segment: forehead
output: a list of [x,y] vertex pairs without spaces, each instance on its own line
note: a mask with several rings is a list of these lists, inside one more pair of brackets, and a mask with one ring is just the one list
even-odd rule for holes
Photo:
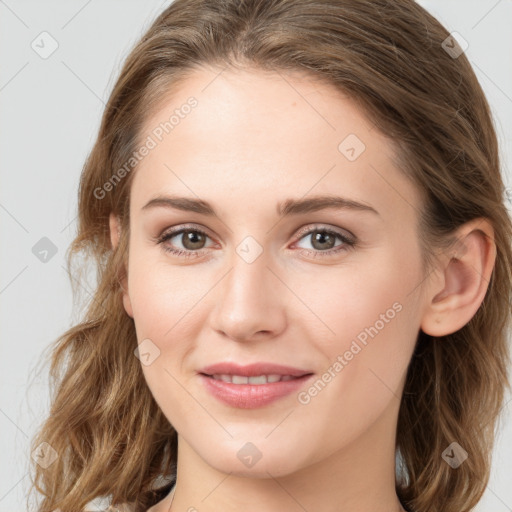
[[413,202],[419,200],[413,186],[401,174],[393,163],[394,149],[390,141],[377,131],[371,122],[350,98],[332,86],[298,73],[219,70],[205,68],[198,70],[163,96],[158,108],[145,122],[140,141],[152,139],[154,146],[138,165],[132,186],[132,201],[139,207],[153,195],[170,193],[208,198],[211,202],[222,201],[228,197],[244,197],[246,206],[259,197],[275,198],[274,204],[284,197],[302,197],[307,193],[349,195],[354,199],[373,200],[387,208],[386,202],[395,202],[405,194]]
[[[374,127],[347,96],[332,86],[298,72],[275,72],[255,70],[217,70],[209,68],[198,68],[195,72],[164,94],[155,112],[146,121],[143,133],[149,133],[161,124],[167,122],[175,112],[180,118],[173,121],[172,135],[187,137],[193,134],[200,137],[203,145],[217,145],[225,135],[229,135],[228,143],[233,151],[237,147],[257,146],[263,144],[271,150],[282,146],[274,137],[279,134],[287,142],[306,138],[316,144],[329,133],[328,144],[348,130],[362,138]],[[185,104],[193,97],[197,105],[189,110]],[[187,114],[179,111],[187,109]]]

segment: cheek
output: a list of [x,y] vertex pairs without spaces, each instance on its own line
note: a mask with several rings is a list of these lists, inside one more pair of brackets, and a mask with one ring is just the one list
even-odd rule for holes
[[201,299],[212,285],[206,280],[198,278],[197,268],[193,265],[187,267],[173,268],[163,257],[153,258],[148,250],[146,254],[134,252],[130,260],[129,279],[129,291],[138,343],[145,343],[155,356],[151,364],[145,365],[141,362],[146,381],[154,397],[164,411],[171,410],[180,411],[181,407],[190,402],[190,396],[185,392],[192,374],[184,369],[182,364],[194,350],[204,324],[199,318],[202,303]]
[[306,280],[299,277],[289,285],[303,301],[306,307],[302,308],[302,324],[307,316],[311,321],[310,326],[316,330],[317,335],[310,337],[326,347],[351,340],[361,334],[360,339],[364,339],[365,329],[376,324],[378,332],[390,331],[390,325],[398,326],[406,318],[410,318],[414,306],[415,290],[421,282],[421,275],[419,261],[412,252],[401,251],[392,247],[370,252],[360,258],[355,258],[340,266],[319,270]]
[[[141,367],[148,386],[155,400],[163,411],[173,411],[173,419],[187,416],[187,410],[191,408],[190,395],[185,391],[188,387],[190,375],[182,373],[181,362],[186,360],[188,352],[194,348],[193,340],[197,338],[195,329],[199,326],[194,314],[198,299],[205,294],[204,285],[190,278],[193,266],[186,271],[174,271],[163,258],[151,258],[150,250],[146,254],[134,252],[130,260],[129,279],[129,290],[138,342],[151,355],[149,364],[141,359]],[[184,343],[183,340],[192,340],[192,344]]]
[[197,269],[192,265],[186,267],[174,268],[160,255],[155,251],[135,252],[130,260],[128,287],[137,331],[142,336],[152,336],[158,340],[164,341],[183,329],[184,324],[190,326],[191,320],[194,316],[193,311],[199,300],[205,293],[206,283],[202,280],[197,278]]
[[420,313],[416,296],[421,278],[420,260],[414,256],[414,247],[408,253],[392,247],[386,251],[377,251],[365,261],[361,260],[352,266],[333,270],[327,277],[309,281],[309,285],[302,288],[302,295],[311,310],[317,313],[317,318],[307,313],[309,322],[296,318],[308,332],[307,338],[313,341],[323,355],[326,369],[338,362],[333,370],[336,375],[343,375],[337,385],[345,386],[344,382],[353,384],[357,381],[358,394],[353,396],[354,403],[364,395],[370,396],[374,391],[380,380],[391,389],[396,390],[412,356],[419,329]]
[[[322,295],[318,284],[309,297],[316,297],[316,303],[311,305],[312,310],[320,312],[321,322],[314,318],[308,322],[302,321],[302,326],[308,329],[307,337],[324,357],[319,377],[300,397],[305,412],[318,419],[310,433],[338,444],[349,443],[365,425],[371,425],[387,408],[396,406],[400,399],[404,379],[414,348],[419,326],[418,310],[413,293],[408,295],[412,288],[411,281],[415,283],[416,273],[414,269],[403,279],[396,279],[395,265],[399,266],[390,253],[389,258],[380,257],[380,266],[370,266],[342,273],[337,280],[333,278],[327,283],[332,293]],[[319,335],[318,325],[322,327],[324,335]]]

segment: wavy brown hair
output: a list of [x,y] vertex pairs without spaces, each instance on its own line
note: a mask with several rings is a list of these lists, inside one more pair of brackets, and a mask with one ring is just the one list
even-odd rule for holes
[[[79,322],[49,346],[51,410],[32,441],[32,449],[47,441],[59,456],[47,469],[34,463],[33,489],[41,495],[39,511],[79,511],[97,496],[110,496],[112,504],[131,503],[142,512],[159,501],[171,486],[157,486],[162,477],[172,480],[176,476],[177,434],[152,397],[134,350],[138,345],[133,320],[123,309],[120,281],[127,274],[130,187],[136,167],[113,185],[108,193],[98,193],[142,144],[142,126],[168,93],[201,66],[300,73],[333,86],[351,97],[396,150],[396,164],[425,196],[420,215],[420,232],[426,277],[433,266],[437,252],[454,249],[454,230],[468,221],[484,217],[492,223],[497,251],[496,260],[483,303],[469,323],[453,334],[437,338],[419,331],[400,406],[396,440],[398,465],[396,488],[400,500],[416,512],[469,512],[480,500],[490,477],[491,456],[509,377],[510,353],[508,338],[511,319],[512,224],[505,205],[505,192],[500,166],[498,142],[489,106],[465,54],[453,58],[441,45],[450,34],[431,14],[411,0],[176,0],[159,15],[127,57],[105,108],[98,136],[82,170],[78,199],[78,232],[66,255],[74,292],[77,296],[87,261],[93,263],[98,281]],[[469,453],[469,458],[455,471],[440,455],[455,440]],[[120,242],[113,251],[109,234],[109,213],[120,215],[122,226]],[[78,255],[85,257],[75,269],[73,263]]]

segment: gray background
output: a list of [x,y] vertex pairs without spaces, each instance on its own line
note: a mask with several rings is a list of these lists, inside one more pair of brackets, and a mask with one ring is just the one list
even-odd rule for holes
[[[75,232],[75,215],[78,181],[83,163],[95,137],[104,105],[122,63],[132,45],[144,32],[169,1],[85,0],[45,1],[0,0],[0,151],[1,159],[0,218],[1,242],[0,307],[0,377],[2,384],[0,390],[0,512],[24,510],[28,486],[29,440],[49,405],[46,372],[39,379],[35,374],[40,355],[45,348],[75,322],[76,318],[64,257]],[[508,188],[511,193],[512,128],[512,0],[426,0],[420,2],[450,30],[459,32],[469,44],[466,52],[490,101],[496,121]],[[509,394],[494,454],[492,477],[477,512],[512,512],[512,488],[509,483],[512,472],[512,402]],[[30,46],[44,30],[59,44],[57,50],[45,59]],[[50,239],[57,252],[44,264],[31,250],[44,237]],[[41,52],[51,50],[51,39],[46,35],[46,40]]]

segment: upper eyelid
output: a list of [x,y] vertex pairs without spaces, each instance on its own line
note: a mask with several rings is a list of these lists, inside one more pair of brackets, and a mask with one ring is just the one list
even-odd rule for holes
[[163,237],[167,235],[171,236],[175,236],[187,230],[192,231],[197,231],[203,233],[212,239],[216,237],[211,236],[210,231],[206,228],[197,225],[191,224],[184,224],[177,227],[165,228],[157,238]]
[[[335,227],[328,224],[316,223],[310,223],[296,230],[294,237],[296,241],[316,230],[320,231],[324,230],[327,231],[331,231],[337,235],[354,241],[358,239],[355,235],[345,228]],[[173,237],[178,235],[187,230],[201,232],[214,241],[215,237],[211,236],[210,231],[202,226],[195,224],[185,224],[183,225],[163,230],[161,235],[156,238],[160,239],[166,236]],[[340,230],[346,232],[344,233],[339,232]]]
[[[356,239],[355,235],[345,228],[338,227],[334,227],[327,224],[315,223],[304,226],[297,231],[297,237],[301,237],[303,235],[310,234],[311,232],[316,230],[321,231],[325,230],[326,231],[331,231],[340,236],[344,237],[346,236],[351,239]],[[339,233],[340,230],[345,233]],[[344,234],[347,233],[347,235]]]

